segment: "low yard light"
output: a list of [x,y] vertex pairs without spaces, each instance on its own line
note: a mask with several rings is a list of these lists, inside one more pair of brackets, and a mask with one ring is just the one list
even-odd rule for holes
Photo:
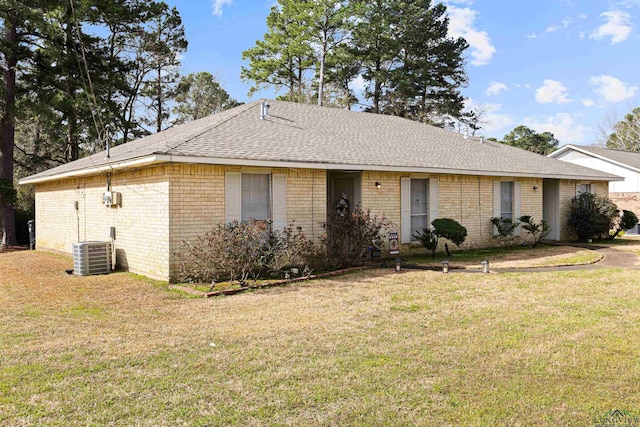
[[482,268],[482,272],[485,273],[489,273],[489,262],[486,260],[485,260],[481,262]]
[[399,258],[397,258],[395,262],[395,268],[396,272],[400,272],[401,270],[401,259]]
[[449,261],[445,260],[446,261],[442,261],[442,272],[444,273],[448,273],[449,271]]

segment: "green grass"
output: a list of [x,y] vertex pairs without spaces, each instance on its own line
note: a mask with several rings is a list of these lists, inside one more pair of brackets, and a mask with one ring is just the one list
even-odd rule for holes
[[0,254],[0,298],[0,425],[168,425],[368,425],[391,426],[422,425],[593,425],[593,419],[613,409],[625,409],[640,417],[640,287],[634,270],[610,269],[551,273],[447,274],[425,271],[396,273],[374,270],[216,299],[178,299],[164,288],[122,273],[96,277],[67,277],[58,259],[39,253]]

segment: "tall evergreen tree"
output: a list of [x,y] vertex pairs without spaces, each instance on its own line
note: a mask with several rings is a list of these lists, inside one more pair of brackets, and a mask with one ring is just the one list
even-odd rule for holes
[[301,9],[305,6],[301,0],[278,0],[279,6],[272,7],[267,19],[267,32],[262,40],[258,40],[255,46],[242,53],[242,58],[249,61],[249,67],[241,67],[241,78],[246,81],[255,83],[249,90],[249,96],[258,91],[270,86],[278,90],[286,89],[286,93],[279,98],[283,99],[301,102],[308,98],[307,94],[310,86],[307,75],[314,63],[314,51],[309,42]]
[[500,142],[504,144],[520,148],[543,155],[546,155],[554,151],[558,147],[559,142],[551,132],[544,132],[539,134],[533,130],[523,125],[520,125],[513,129],[509,134],[505,135],[504,139]]
[[390,71],[390,89],[384,102],[383,112],[405,117],[426,123],[444,126],[447,115],[459,118],[464,107],[464,99],[458,90],[467,83],[463,53],[469,44],[462,38],[454,39],[448,36],[449,19],[446,14],[446,6],[440,3],[433,5],[431,0],[403,1],[397,9],[398,15],[399,46],[402,50],[398,51],[399,65]]
[[376,113],[382,112],[381,104],[386,92],[390,86],[391,71],[399,66],[400,39],[399,24],[399,0],[352,0],[356,3],[357,17],[356,24],[354,29],[350,52],[360,64],[362,77],[368,85],[364,94],[365,98],[370,99],[371,105],[367,110]]
[[173,113],[178,115],[174,123],[179,124],[198,119],[214,114],[239,105],[241,104],[231,97],[209,72],[200,72],[183,76],[177,86],[175,100],[177,104],[173,109]]
[[0,5],[0,71],[2,75],[2,84],[0,88],[0,239],[0,246],[15,245],[15,213],[14,204],[15,200],[14,177],[14,153],[16,118],[17,113],[16,100],[20,90],[17,79],[18,70],[24,64],[33,60],[35,39],[44,32],[45,22],[42,18],[42,10],[43,2],[36,0],[5,0]]
[[170,9],[164,2],[158,4],[159,13],[155,13],[150,23],[150,30],[143,35],[145,43],[145,50],[148,54],[152,77],[143,82],[142,93],[150,101],[147,105],[150,114],[146,121],[149,125],[153,125],[156,132],[160,132],[165,128],[170,116],[168,102],[173,98],[175,86],[179,78],[180,55],[186,51],[188,44],[179,12],[175,7]]

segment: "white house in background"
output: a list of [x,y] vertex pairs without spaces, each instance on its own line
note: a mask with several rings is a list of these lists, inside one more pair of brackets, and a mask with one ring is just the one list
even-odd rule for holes
[[549,157],[623,177],[624,181],[609,181],[609,196],[612,201],[617,204],[619,209],[630,210],[640,217],[640,153],[622,151],[590,146],[565,145],[547,156]]

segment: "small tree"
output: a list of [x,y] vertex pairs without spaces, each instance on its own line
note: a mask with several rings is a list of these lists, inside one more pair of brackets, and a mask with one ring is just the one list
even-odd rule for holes
[[467,236],[467,229],[455,220],[447,218],[438,218],[431,222],[434,228],[434,233],[438,236],[449,240],[459,247],[465,240]]
[[433,231],[425,227],[424,229],[413,234],[413,237],[419,241],[425,249],[431,251],[431,256],[435,258],[435,253],[438,243],[438,235]]
[[609,238],[612,240],[619,235],[622,231],[630,229],[636,226],[638,222],[638,218],[634,212],[626,210],[622,210],[623,214],[616,222],[613,233],[610,233]]
[[569,217],[567,223],[570,229],[575,233],[579,240],[584,241],[590,238],[597,237],[608,236],[610,230],[614,228],[615,221],[619,216],[619,212],[616,205],[606,196],[601,196],[589,193],[582,193],[572,198]]
[[490,219],[492,224],[496,227],[497,231],[497,235],[496,237],[500,238],[501,242],[510,246],[515,238],[514,233],[519,224],[518,222],[511,219],[512,218],[506,218],[494,217]]
[[531,216],[525,215],[518,218],[521,223],[522,228],[532,235],[533,241],[532,247],[536,247],[551,231],[551,227],[546,221],[542,220],[538,223],[536,223]]

